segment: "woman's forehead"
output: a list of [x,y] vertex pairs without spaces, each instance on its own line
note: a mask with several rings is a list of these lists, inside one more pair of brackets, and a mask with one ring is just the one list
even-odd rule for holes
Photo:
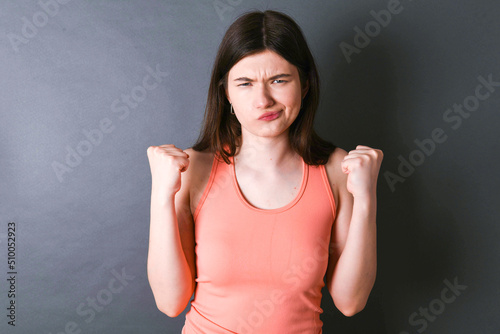
[[261,52],[244,57],[233,66],[229,72],[229,78],[243,76],[247,77],[252,76],[265,77],[283,73],[293,75],[298,75],[297,68],[275,52],[268,50]]

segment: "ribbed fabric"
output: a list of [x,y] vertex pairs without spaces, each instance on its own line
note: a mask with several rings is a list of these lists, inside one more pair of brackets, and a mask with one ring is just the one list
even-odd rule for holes
[[208,184],[194,214],[197,271],[195,297],[187,314],[183,334],[237,333],[241,334],[260,333],[270,334],[275,333],[321,333],[322,323],[320,319],[321,289],[324,285],[323,279],[327,269],[329,242],[336,209],[333,196],[324,167],[309,166],[303,162],[303,171],[301,187],[295,199],[281,208],[267,210],[254,207],[245,199],[238,186],[233,160],[230,165],[215,157]]

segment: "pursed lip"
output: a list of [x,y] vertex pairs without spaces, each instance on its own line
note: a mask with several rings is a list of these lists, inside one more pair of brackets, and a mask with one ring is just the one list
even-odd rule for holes
[[269,112],[263,114],[257,119],[262,120],[271,120],[276,118],[280,115],[281,111],[280,109],[279,111]]

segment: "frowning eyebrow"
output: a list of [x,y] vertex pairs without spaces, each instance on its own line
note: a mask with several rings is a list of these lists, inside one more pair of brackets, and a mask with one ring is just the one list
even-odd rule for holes
[[[277,75],[276,75],[269,78],[269,80],[275,80],[286,77],[290,77],[292,75],[290,74],[282,73]],[[255,81],[254,80],[247,77],[239,77],[235,79],[234,80],[234,81],[251,82]]]

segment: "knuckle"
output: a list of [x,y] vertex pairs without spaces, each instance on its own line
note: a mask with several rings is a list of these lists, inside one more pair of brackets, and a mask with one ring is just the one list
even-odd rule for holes
[[383,157],[383,152],[381,150],[377,149],[375,149],[374,151],[373,149],[373,154],[376,159],[379,159]]
[[167,162],[173,163],[175,161],[175,157],[171,155],[167,154],[164,154],[163,157]]

